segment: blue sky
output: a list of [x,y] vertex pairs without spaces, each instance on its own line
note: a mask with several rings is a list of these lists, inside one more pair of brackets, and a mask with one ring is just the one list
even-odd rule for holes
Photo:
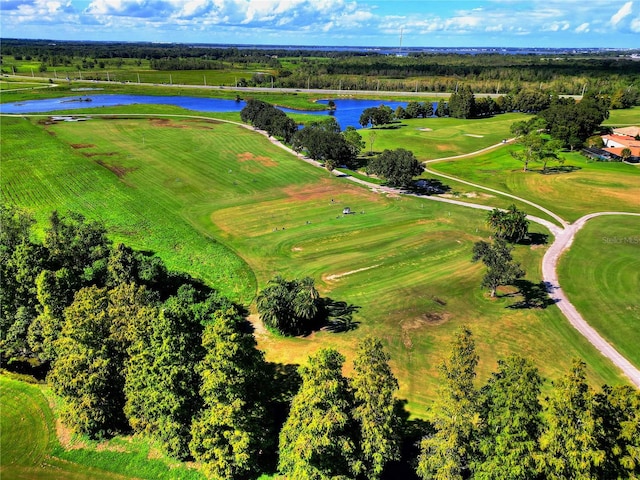
[[640,0],[390,0],[0,0],[0,36],[6,38],[39,38],[59,40],[98,40],[259,44],[379,46],[399,46],[401,30],[403,46],[448,47],[473,46],[506,47],[581,47],[640,48]]

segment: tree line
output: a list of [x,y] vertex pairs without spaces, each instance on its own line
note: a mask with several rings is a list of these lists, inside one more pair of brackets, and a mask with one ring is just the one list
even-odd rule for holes
[[462,83],[479,92],[517,95],[523,90],[541,90],[547,95],[580,94],[585,90],[610,96],[612,108],[627,108],[640,103],[640,90],[635,84],[640,69],[640,65],[629,58],[615,56],[617,52],[606,52],[588,57],[567,54],[552,58],[535,55],[481,54],[476,55],[411,53],[406,56],[397,56],[368,52],[270,48],[266,49],[173,44],[160,45],[147,43],[93,42],[4,39],[0,45],[0,55],[41,61],[44,67],[78,65],[89,70],[96,65],[114,64],[121,67],[123,59],[135,60],[140,67],[143,59],[151,62],[151,68],[159,70],[197,70],[239,66],[257,65],[270,70],[269,75],[254,75],[244,86],[274,86],[280,88],[320,88],[354,90],[391,90],[437,92],[455,92]]

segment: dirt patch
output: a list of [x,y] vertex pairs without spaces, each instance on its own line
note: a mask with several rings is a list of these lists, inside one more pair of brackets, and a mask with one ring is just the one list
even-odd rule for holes
[[447,151],[454,150],[455,148],[455,146],[451,144],[440,144],[435,146],[438,151]]
[[462,134],[465,136],[476,138],[483,138],[484,136],[485,135],[471,134]]
[[56,420],[56,434],[59,442],[61,446],[68,450],[72,450],[90,448],[87,444],[81,441],[74,439],[74,433],[70,428],[63,424],[59,417]]
[[265,156],[257,156],[250,152],[243,152],[245,153],[238,154],[237,158],[239,162],[244,162],[251,161],[256,162],[266,167],[274,167],[278,165],[277,162],[270,158]]
[[447,322],[451,318],[451,314],[448,313],[428,312],[416,318],[400,321],[401,329],[401,337],[404,345],[407,350],[413,349],[412,332],[425,328],[441,325]]
[[73,144],[70,144],[70,146],[74,149],[76,149],[93,148],[97,146],[94,144],[88,144],[77,143]]
[[430,128],[425,128],[427,127],[423,128],[417,129],[424,132],[430,132],[434,130]]
[[109,170],[113,173],[119,178],[123,178],[126,174],[136,170],[136,168],[129,168],[122,166],[118,165],[114,165],[108,164],[102,160],[96,160],[96,163],[105,168]]
[[173,122],[169,119],[163,118],[150,118],[149,121],[150,122],[152,126],[157,127],[174,128],[183,129],[188,127],[185,125],[177,124]]
[[293,246],[292,251],[297,252],[301,251],[304,249],[300,247],[294,247]]
[[147,457],[147,459],[152,460],[157,460],[163,458],[163,454],[162,453],[159,449],[155,447],[151,447],[148,452]]
[[96,152],[94,153],[83,153],[83,156],[90,158],[98,156],[105,156],[109,157],[110,156],[114,156],[118,154],[117,152]]

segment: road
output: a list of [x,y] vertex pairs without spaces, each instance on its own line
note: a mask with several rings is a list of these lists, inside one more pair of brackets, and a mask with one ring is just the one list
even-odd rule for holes
[[[158,86],[188,89],[225,90],[227,91],[276,93],[291,94],[305,93],[338,97],[365,96],[390,97],[417,97],[440,98],[450,98],[451,92],[404,91],[386,90],[362,90],[328,89],[285,88],[273,87],[246,87],[211,85],[193,85],[168,83],[167,84],[127,82],[127,84],[139,86]],[[120,85],[124,82],[117,81],[94,80],[72,79],[72,83],[104,84]],[[497,98],[505,94],[493,93],[473,93],[476,98],[486,97]],[[47,81],[49,78],[14,75],[8,75],[9,78],[26,79],[42,78]],[[583,97],[580,95],[559,95],[563,98],[573,98],[578,100]],[[50,79],[55,82],[65,82],[65,79],[59,77]],[[50,86],[57,86],[55,83]]]

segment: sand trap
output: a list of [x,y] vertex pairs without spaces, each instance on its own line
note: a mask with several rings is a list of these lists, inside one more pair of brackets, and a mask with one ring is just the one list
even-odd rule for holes
[[378,264],[367,267],[365,267],[360,269],[349,271],[341,274],[327,275],[326,280],[330,281],[338,279],[342,277],[357,273],[371,269],[378,267],[381,264]]
[[422,128],[418,129],[418,130],[426,132],[434,131],[430,128]]
[[467,136],[477,138],[483,138],[484,136],[485,135],[469,134],[464,134],[464,136]]

